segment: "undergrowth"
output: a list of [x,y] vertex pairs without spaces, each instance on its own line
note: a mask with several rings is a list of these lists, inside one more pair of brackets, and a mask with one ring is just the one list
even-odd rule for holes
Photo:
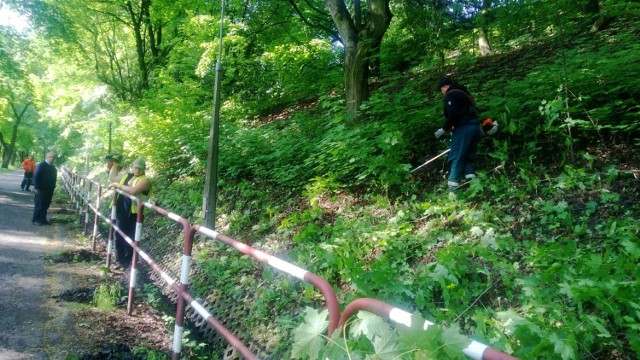
[[[221,144],[219,230],[316,273],[333,284],[342,308],[355,299],[369,296],[423,317],[437,324],[426,331],[396,326],[362,314],[347,329],[328,336],[326,314],[317,310],[325,305],[315,289],[283,276],[219,244],[201,243],[194,252],[193,292],[214,304],[234,331],[272,358],[457,358],[471,338],[525,359],[632,359],[640,356],[640,303],[637,299],[640,255],[640,196],[636,180],[622,167],[637,169],[638,100],[637,29],[622,19],[605,32],[585,33],[565,47],[562,41],[551,41],[548,48],[536,47],[546,58],[518,72],[515,60],[510,77],[492,75],[508,73],[507,56],[478,62],[471,70],[457,69],[456,75],[473,91],[484,115],[500,121],[500,133],[481,142],[478,177],[454,195],[444,191],[443,171],[434,166],[411,178],[410,169],[447,146],[432,139],[432,132],[440,123],[440,97],[431,88],[439,72],[406,72],[379,85],[363,108],[363,120],[353,123],[344,118],[337,95],[321,96],[314,109],[292,112],[289,117],[245,128],[231,121],[221,124],[221,132],[234,139]],[[195,208],[202,180],[185,178],[156,188],[164,207],[181,210],[192,220],[199,216]]]

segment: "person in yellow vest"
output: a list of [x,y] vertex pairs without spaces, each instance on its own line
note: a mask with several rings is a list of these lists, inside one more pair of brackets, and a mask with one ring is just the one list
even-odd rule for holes
[[[120,181],[111,183],[111,186],[118,189],[135,196],[143,202],[147,202],[151,194],[152,184],[151,179],[145,175],[146,165],[145,159],[138,158],[133,161],[131,167],[133,176],[121,176]],[[118,196],[118,198],[123,200],[121,205],[118,201],[116,205],[117,223],[118,227],[130,238],[133,240],[135,236],[136,220],[138,209],[137,204],[126,197]],[[116,240],[116,260],[125,268],[129,268],[133,254],[133,248],[117,233]]]

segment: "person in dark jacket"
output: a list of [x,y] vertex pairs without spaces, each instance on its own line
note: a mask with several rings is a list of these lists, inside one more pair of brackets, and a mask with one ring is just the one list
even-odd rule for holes
[[32,219],[33,225],[48,225],[52,224],[47,220],[47,212],[51,203],[52,198],[56,184],[57,178],[57,171],[54,165],[55,155],[53,152],[48,152],[44,158],[46,159],[37,165],[33,179],[34,193],[35,191],[34,210]]
[[450,78],[446,77],[440,80],[438,85],[444,97],[444,114],[445,120],[443,126],[434,133],[435,137],[439,138],[447,132],[452,132],[452,138],[448,160],[450,164],[450,172],[448,180],[448,185],[450,190],[454,191],[460,186],[460,182],[463,178],[468,181],[475,177],[474,160],[477,150],[477,146],[481,137],[482,131],[479,125],[478,111],[475,105],[473,98],[464,86],[457,83]]
[[[131,205],[132,201],[129,197],[115,194],[115,202],[110,205],[115,206],[116,224],[126,235],[133,239],[135,235],[136,217],[131,215]],[[125,171],[122,165],[122,155],[118,153],[111,153],[104,159],[108,161],[107,168],[109,171],[109,179],[112,183],[112,187],[118,187],[129,182],[134,173]],[[115,238],[116,261],[125,269],[129,267],[133,254],[133,250],[119,231],[114,232]],[[118,186],[113,186],[113,184],[118,184]]]

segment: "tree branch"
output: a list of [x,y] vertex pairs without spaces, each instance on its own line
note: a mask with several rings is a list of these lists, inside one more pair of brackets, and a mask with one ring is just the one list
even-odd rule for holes
[[[319,29],[329,34],[333,41],[338,41],[342,44],[344,44],[339,34],[334,31],[334,30],[323,25],[318,23],[314,24],[307,18],[304,15],[300,10],[295,1],[296,0],[289,0],[290,3],[295,11],[303,22],[309,26],[314,28]],[[312,6],[307,2],[314,11],[320,13],[319,10]]]

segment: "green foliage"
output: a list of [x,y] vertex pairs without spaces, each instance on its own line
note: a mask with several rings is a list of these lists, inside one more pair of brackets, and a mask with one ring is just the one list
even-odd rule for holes
[[357,358],[386,359],[433,359],[437,358],[456,359],[466,359],[462,351],[471,341],[460,335],[457,328],[446,328],[438,326],[430,326],[426,331],[424,327],[425,320],[417,313],[412,316],[412,322],[410,327],[399,325],[396,330],[377,316],[362,312],[357,314],[357,319],[351,324],[348,333],[345,328],[335,332],[331,339],[325,335],[328,323],[326,310],[319,312],[310,308],[305,308],[304,322],[293,332],[295,336],[292,354],[292,359],[353,359]]
[[[638,288],[639,232],[636,184],[628,180],[628,168],[615,163],[624,147],[638,146],[638,5],[634,2],[602,0],[600,14],[585,14],[577,1],[502,1],[485,10],[469,2],[444,3],[403,1],[393,5],[394,18],[379,55],[382,73],[376,74],[358,122],[347,118],[343,97],[340,48],[331,29],[311,26],[330,23],[328,17],[315,17],[323,2],[304,3],[308,22],[301,22],[289,2],[230,3],[225,21],[222,59],[217,56],[219,20],[206,1],[153,1],[148,24],[163,24],[164,48],[147,47],[140,64],[131,27],[122,32],[111,14],[123,14],[122,2],[69,1],[51,7],[53,29],[73,29],[72,43],[51,42],[39,32],[26,39],[0,29],[0,74],[5,83],[0,107],[8,111],[8,87],[26,95],[32,83],[34,106],[41,120],[21,129],[17,137],[20,149],[40,152],[52,146],[63,153],[71,167],[83,168],[87,155],[95,176],[104,179],[103,159],[109,145],[129,159],[147,157],[159,205],[192,220],[199,219],[209,141],[215,62],[221,60],[222,91],[218,183],[219,230],[293,262],[329,280],[340,295],[341,306],[358,297],[372,297],[430,317],[444,327],[405,329],[362,314],[345,331],[326,337],[326,314],[303,308],[318,308],[323,299],[312,286],[302,285],[229,249],[205,244],[198,250],[193,290],[225,314],[242,313],[243,324],[232,324],[276,358],[457,358],[467,335],[526,359],[636,358],[640,352]],[[442,195],[445,174],[436,166],[424,170],[410,183],[408,169],[447,146],[432,137],[442,118],[442,103],[433,83],[443,74],[453,75],[471,90],[484,116],[500,121],[500,132],[481,141],[477,177],[456,195]],[[475,57],[480,23],[485,26],[493,53],[481,58]],[[190,338],[184,342],[200,357],[215,356],[207,345]],[[48,12],[36,5],[24,9],[42,26]],[[96,299],[110,304],[114,289],[97,290]],[[149,84],[142,86],[140,65],[149,66]],[[5,110],[0,127],[4,135],[12,126]],[[173,231],[175,223],[157,222],[161,232]],[[157,293],[143,291],[148,301],[157,302]],[[307,321],[295,329],[303,315]],[[25,41],[31,46],[12,45]]]
[[151,284],[144,284],[142,291],[140,291],[140,295],[144,300],[147,303],[153,307],[158,308],[161,304],[162,300],[162,296],[158,288]]
[[[637,290],[635,262],[640,255],[637,234],[640,230],[628,211],[625,215],[618,205],[619,195],[607,189],[619,179],[614,168],[600,175],[567,166],[562,176],[537,183],[533,174],[521,173],[522,178],[536,185],[509,193],[510,182],[494,176],[490,187],[470,197],[483,198],[493,191],[503,193],[499,201],[490,201],[480,208],[468,208],[469,203],[447,200],[391,206],[382,202],[360,203],[361,209],[356,212],[342,210],[340,214],[332,213],[348,200],[332,186],[318,186],[308,193],[311,207],[282,221],[280,232],[294,235],[296,263],[310,264],[313,271],[337,284],[349,284],[350,290],[346,298],[373,297],[398,304],[415,305],[421,312],[430,313],[437,320],[460,325],[461,330],[488,339],[521,357],[576,359],[583,358],[586,352],[625,352],[638,346],[634,334],[638,318],[624,314],[636,313],[633,295]],[[314,337],[307,331],[308,341],[323,341],[337,353],[361,354],[360,349],[372,350],[354,339]],[[532,192],[545,193],[544,199],[531,199],[523,204],[517,199],[529,197]],[[485,305],[481,310],[468,312],[479,301]],[[571,199],[588,198],[583,204]],[[616,335],[612,327],[617,327],[622,334]],[[375,212],[376,216],[366,216],[367,211]],[[336,194],[327,198],[328,191]],[[616,219],[618,213],[624,220]]]
[[320,352],[322,348],[326,346],[326,341],[324,341],[323,336],[327,329],[328,325],[327,317],[328,313],[326,310],[319,312],[310,308],[305,308],[304,323],[297,328],[294,333],[294,345],[292,351],[292,357],[295,359],[309,359],[314,360],[320,358]]
[[164,360],[169,359],[169,356],[160,352],[157,350],[148,348],[145,346],[137,346],[132,349],[134,356],[148,360]]
[[93,304],[98,308],[103,311],[107,312],[115,310],[117,301],[122,295],[123,288],[118,284],[109,285],[107,284],[103,284],[95,289],[93,297]]

